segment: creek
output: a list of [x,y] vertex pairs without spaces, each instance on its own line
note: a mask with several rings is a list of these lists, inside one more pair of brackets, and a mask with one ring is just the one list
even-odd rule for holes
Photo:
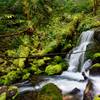
[[93,95],[95,95],[100,94],[100,87],[99,82],[100,84],[100,80],[99,76],[93,76],[89,74],[89,69],[92,64],[92,63],[91,59],[87,59],[85,55],[85,51],[87,50],[88,45],[93,43],[93,40],[94,30],[87,30],[89,31],[82,32],[82,34],[80,36],[79,42],[76,47],[72,49],[70,54],[66,55],[66,58],[65,58],[68,62],[69,66],[67,71],[63,71],[61,75],[51,76],[45,76],[43,77],[44,81],[40,82],[33,87],[28,81],[21,83],[21,85],[19,89],[19,92],[22,93],[28,91],[36,91],[40,90],[43,86],[49,83],[52,83],[56,85],[62,90],[62,94],[64,94],[64,95],[68,93],[69,93],[75,89],[79,90],[77,94],[79,96],[80,100],[83,100],[84,91],[86,87],[86,86],[88,83],[88,81],[91,81],[93,85]]

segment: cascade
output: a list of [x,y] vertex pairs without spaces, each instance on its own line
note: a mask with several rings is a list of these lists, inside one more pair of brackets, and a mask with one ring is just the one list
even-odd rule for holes
[[69,66],[68,71],[70,71],[74,72],[78,71],[79,68],[81,72],[82,68],[82,67],[84,63],[85,57],[85,52],[87,47],[92,41],[92,39],[94,31],[92,30],[88,30],[90,31],[82,32],[82,34],[80,36],[80,41],[79,45],[72,50],[72,54],[70,55],[69,62]]

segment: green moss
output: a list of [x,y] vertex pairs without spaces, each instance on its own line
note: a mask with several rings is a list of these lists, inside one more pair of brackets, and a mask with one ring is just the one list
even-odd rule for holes
[[6,100],[6,92],[5,92],[1,94],[0,95],[0,100]]
[[36,61],[36,64],[39,66],[41,66],[45,64],[45,60],[44,59],[40,59]]
[[38,75],[42,73],[43,71],[39,69],[37,69],[34,74]]
[[[30,49],[28,48],[30,47],[26,47],[22,45],[20,45],[18,51],[17,49],[16,56],[19,57],[28,57]],[[24,67],[24,63],[26,59],[27,58],[17,58],[19,59],[14,59],[13,64],[20,67]]]
[[20,78],[22,76],[19,76],[20,72],[21,71],[17,72],[19,71],[10,71],[8,74],[0,77],[0,84],[4,84],[7,85],[15,81],[15,80]]
[[93,56],[94,59],[99,57],[100,59],[100,53],[95,53]]
[[94,97],[94,100],[100,100],[100,95],[98,95]]
[[92,66],[91,68],[100,68],[100,63],[97,63],[93,65]]
[[30,74],[31,73],[27,73],[23,75],[22,79],[25,80],[29,78]]
[[8,50],[4,53],[7,53],[8,56],[12,56],[16,55],[16,50]]
[[37,100],[62,100],[62,96],[61,92],[57,86],[51,83],[50,83],[46,85],[41,89],[41,91],[39,93]]
[[55,65],[48,65],[45,70],[45,74],[46,73],[49,75],[53,75],[59,73],[63,70],[63,66],[61,64],[57,64]]
[[62,62],[63,61],[62,57],[58,56],[55,56],[54,59],[55,62],[58,63]]
[[[28,57],[30,50],[30,48],[26,46],[22,45],[20,45],[18,49],[14,50],[7,50],[6,52],[8,56],[15,57],[17,59],[12,60],[12,62],[15,66],[20,67],[24,67],[24,63],[26,59],[25,57]],[[24,42],[25,42],[25,41],[24,40]],[[19,57],[19,58],[18,59],[18,57]],[[22,58],[21,59],[21,57],[22,57]]]
[[31,71],[35,72],[33,73],[39,75],[40,74],[44,71],[41,71],[37,65],[32,64],[31,69]]
[[[34,59],[32,64],[31,62],[31,71],[35,72],[33,73],[35,74],[39,74],[43,72],[45,70],[43,70],[45,67],[46,63],[50,61],[52,59],[49,57],[44,57],[41,59]],[[42,68],[42,70],[39,69]]]

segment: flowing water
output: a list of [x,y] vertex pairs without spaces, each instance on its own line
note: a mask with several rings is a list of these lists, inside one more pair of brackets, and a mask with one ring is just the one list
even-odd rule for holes
[[79,45],[72,50],[72,53],[69,59],[69,66],[68,71],[70,71],[74,72],[78,71],[79,67],[77,66],[80,66],[80,72],[84,63],[85,56],[85,52],[88,45],[89,44],[93,41],[90,40],[92,40],[93,34],[95,32],[91,31],[85,31],[87,32],[83,32],[80,37],[80,41]]
[[88,82],[88,80],[84,80],[84,75],[83,77],[82,72],[84,72],[85,76],[88,77],[89,81],[90,79],[94,85],[94,88],[95,94],[100,94],[100,88],[99,84],[96,83],[100,83],[100,81],[99,77],[90,76],[89,74],[89,70],[88,70],[92,63],[92,61],[90,59],[86,60],[85,56],[85,52],[87,48],[87,46],[91,43],[93,43],[93,35],[94,31],[92,30],[88,30],[90,31],[82,32],[82,33],[80,37],[80,40],[79,45],[76,46],[72,51],[71,55],[69,56],[67,56],[68,64],[69,62],[69,67],[67,71],[65,71],[60,75],[55,76],[51,77],[44,77],[44,81],[39,83],[39,84],[34,87],[30,86],[23,86],[19,88],[19,92],[29,91],[33,91],[41,89],[42,87],[48,83],[53,83],[59,87],[62,91],[62,94],[65,94],[70,92],[74,89],[76,88],[80,90],[80,95],[79,93],[80,99],[81,100],[82,100],[83,93],[85,89]]

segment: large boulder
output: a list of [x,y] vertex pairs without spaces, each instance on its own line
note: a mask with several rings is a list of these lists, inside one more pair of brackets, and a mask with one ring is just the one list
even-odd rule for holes
[[62,100],[62,96],[61,91],[57,86],[52,83],[48,83],[50,84],[45,85],[41,90],[38,95],[38,96],[37,100]]

